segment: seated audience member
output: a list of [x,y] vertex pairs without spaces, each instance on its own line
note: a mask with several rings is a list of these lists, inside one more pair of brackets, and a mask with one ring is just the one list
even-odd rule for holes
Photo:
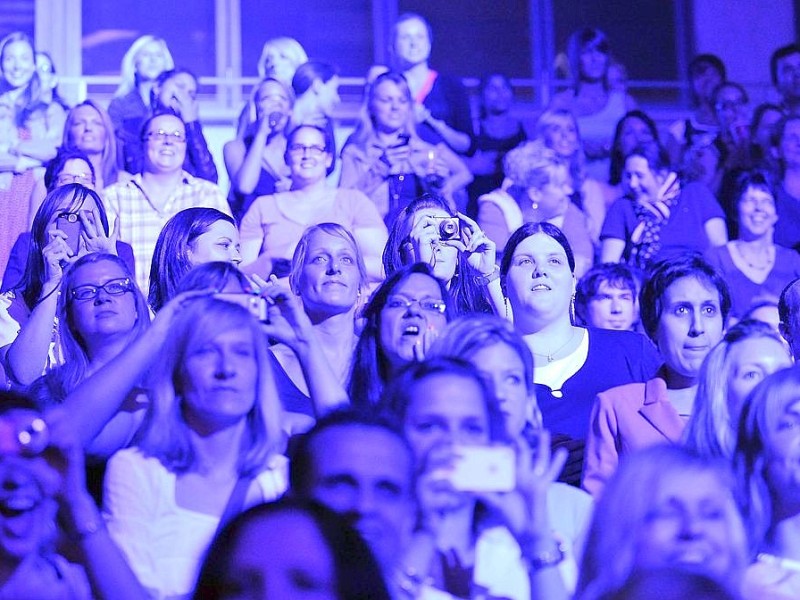
[[737,590],[731,590],[728,585],[716,578],[679,567],[660,567],[641,569],[635,572],[623,583],[621,587],[598,596],[588,595],[582,596],[581,599],[588,598],[595,600],[650,600],[655,597],[661,600],[684,600],[688,598],[695,600],[742,600]]
[[291,172],[292,185],[290,190],[256,199],[242,220],[240,228],[245,272],[258,274],[263,278],[272,273],[279,277],[287,276],[294,250],[306,228],[322,222],[338,223],[352,232],[359,244],[371,281],[381,280],[380,254],[387,239],[386,228],[376,208],[361,191],[329,187],[325,181],[333,161],[333,141],[326,131],[315,126],[301,125],[288,134],[285,158]]
[[134,41],[123,57],[120,70],[121,81],[109,105],[108,112],[117,136],[121,137],[126,134],[138,137],[142,124],[147,119],[151,109],[152,91],[156,80],[161,73],[174,67],[174,61],[164,39],[150,35],[143,35]]
[[641,292],[640,305],[643,328],[659,350],[664,363],[656,376],[645,383],[631,383],[601,392],[594,402],[586,445],[586,459],[582,486],[595,496],[600,495],[605,484],[622,461],[638,449],[660,443],[679,441],[687,419],[692,415],[700,370],[705,356],[721,339],[731,303],[727,285],[720,275],[697,254],[658,262],[648,275]]
[[[623,586],[630,577],[653,569],[672,568],[710,576],[737,598],[748,559],[745,531],[734,498],[734,480],[726,463],[698,456],[681,447],[660,444],[632,454],[609,482],[597,504],[587,539],[578,584],[577,599],[616,598],[605,595]],[[662,597],[655,592],[647,598]]]
[[469,149],[471,142],[472,121],[468,97],[460,80],[440,73],[430,68],[429,63],[432,44],[432,30],[428,21],[421,15],[414,13],[404,13],[398,17],[392,28],[390,50],[393,68],[402,73],[408,83],[413,101],[418,134],[426,142],[436,145],[443,142],[456,152],[463,154]]
[[794,43],[780,47],[773,52],[770,59],[770,71],[772,84],[781,96],[781,108],[786,114],[795,115],[800,111],[800,82],[796,76],[797,72],[800,71],[800,45]]
[[[506,433],[500,409],[486,380],[476,373],[472,365],[458,359],[434,358],[410,365],[386,388],[383,405],[402,426],[415,457],[418,473],[417,500],[422,526],[415,533],[411,551],[406,553],[406,564],[432,587],[458,598],[472,597],[478,589],[489,596],[519,599],[534,597],[568,598],[567,588],[574,579],[576,567],[571,540],[557,530],[558,524],[549,522],[548,491],[564,464],[565,452],[559,451],[551,457],[546,435],[533,453],[522,443],[519,457],[514,466],[514,447]],[[509,478],[505,481],[461,481],[457,476],[458,465],[468,451],[480,446],[504,446],[508,453],[506,467]],[[506,492],[501,499],[490,493],[474,493],[485,486],[494,492],[502,488]],[[561,506],[565,513],[573,512],[575,507]],[[517,480],[509,480],[514,471]]]
[[160,311],[149,330],[85,383],[105,389],[107,403],[130,390],[141,375],[149,370],[148,413],[135,446],[117,452],[109,461],[104,486],[104,511],[111,536],[119,545],[142,585],[155,597],[185,596],[192,590],[202,557],[217,531],[232,517],[253,504],[276,499],[286,488],[285,459],[277,453],[282,449],[280,405],[267,361],[266,339],[257,322],[245,308],[195,292],[176,297]]
[[625,196],[615,201],[608,211],[601,233],[601,262],[623,262],[644,270],[657,261],[691,251],[703,252],[712,247],[723,245],[728,241],[724,214],[718,202],[704,185],[695,182],[682,185],[675,173],[669,170],[664,152],[657,145],[636,146],[626,157],[623,184]]
[[314,500],[343,515],[368,543],[390,585],[402,588],[409,565],[404,565],[404,558],[409,548],[416,522],[414,457],[401,429],[393,420],[378,416],[374,412],[348,409],[333,412],[321,418],[309,432],[300,437],[290,457],[290,495],[305,501]]
[[798,495],[798,481],[796,475],[796,452],[800,414],[797,391],[800,386],[800,371],[795,367],[773,373],[758,384],[743,403],[734,458],[744,516],[751,543],[751,551],[757,558],[745,576],[744,597],[749,598],[796,598],[800,592],[800,574],[796,532],[800,515],[796,499]]
[[45,198],[34,219],[23,277],[3,296],[9,301],[8,314],[18,325],[12,337],[5,342],[10,345],[0,350],[6,374],[13,382],[27,385],[42,375],[44,370],[61,362],[60,352],[55,321],[62,277],[66,268],[84,254],[95,252],[122,255],[129,269],[132,264],[131,248],[118,244],[109,229],[108,221],[103,204],[95,191],[77,184],[68,184],[57,188]]
[[444,142],[434,145],[422,140],[418,135],[414,119],[412,99],[408,84],[401,73],[387,72],[378,76],[369,86],[365,102],[365,110],[356,132],[349,138],[342,151],[342,166],[341,187],[360,189],[375,203],[387,226],[391,226],[400,211],[421,194],[427,193],[444,198],[451,207],[455,207],[455,193],[461,191],[472,180],[472,176],[460,158]]
[[196,76],[184,67],[162,71],[155,80],[151,91],[152,97],[150,104],[151,108],[138,122],[133,120],[126,122],[126,130],[120,140],[122,144],[121,151],[125,170],[132,174],[142,172],[144,161],[143,141],[140,137],[141,128],[148,115],[163,113],[174,113],[184,122],[186,137],[186,153],[183,166],[184,170],[192,176],[216,183],[218,178],[215,164],[207,145],[199,119],[199,105],[197,99],[198,82]]
[[288,167],[285,160],[286,148],[285,130],[291,110],[294,97],[291,87],[276,79],[268,78],[261,81],[256,88],[248,109],[252,116],[247,118],[252,122],[240,137],[226,143],[223,149],[224,161],[232,184],[229,199],[234,215],[239,219],[247,212],[256,198],[288,189],[290,183]]
[[[338,92],[339,82],[338,70],[334,65],[313,61],[308,61],[298,66],[292,79],[292,86],[295,96],[289,127],[294,130],[302,125],[308,125],[321,128],[333,138],[333,128],[332,117],[334,109],[342,102]],[[331,146],[332,156],[337,156],[335,146]]]
[[800,115],[790,115],[783,118],[775,127],[775,145],[779,163],[781,181],[775,195],[775,205],[776,211],[780,218],[775,225],[774,240],[776,244],[796,250],[800,250],[800,155]]
[[736,175],[740,170],[753,168],[752,148],[750,135],[751,131],[751,110],[749,104],[749,98],[743,86],[735,82],[727,81],[717,85],[712,94],[712,100],[719,129],[718,139],[724,149],[723,176],[723,184],[720,190],[725,205],[724,196],[726,192],[725,179]]
[[784,339],[788,342],[792,350],[792,354],[795,360],[800,359],[800,279],[796,279],[785,287],[780,296],[778,305],[779,315],[779,331]]
[[567,49],[573,86],[554,96],[548,108],[569,110],[577,117],[587,161],[586,166],[587,174],[600,181],[606,181],[609,173],[609,159],[612,148],[612,137],[615,126],[625,113],[636,108],[636,102],[624,92],[609,89],[608,74],[611,53],[609,41],[604,32],[591,26],[572,33],[569,39]]
[[32,383],[29,391],[42,408],[65,405],[75,429],[77,439],[92,457],[105,459],[129,444],[143,419],[146,402],[139,389],[132,391],[114,412],[105,416],[87,399],[70,395],[78,385],[118,355],[130,344],[144,334],[150,323],[150,317],[145,299],[124,262],[116,256],[100,253],[91,253],[83,256],[70,266],[61,283],[57,314],[59,325],[58,340],[63,362]]
[[131,244],[135,254],[137,283],[142,290],[149,289],[150,266],[159,234],[169,218],[186,208],[197,207],[215,208],[223,213],[230,214],[230,209],[220,188],[210,182],[192,177],[182,169],[186,153],[186,131],[182,120],[174,114],[157,114],[146,121],[142,129],[142,137],[145,154],[143,171],[137,174],[128,182],[115,184],[105,188],[103,195],[109,215],[116,221],[120,239]]
[[398,270],[391,275],[377,288],[363,312],[364,325],[354,352],[352,369],[348,387],[348,394],[354,406],[363,407],[377,406],[385,384],[405,366],[413,361],[423,359],[439,332],[455,314],[449,294],[444,284],[436,277],[429,266],[421,263],[414,263]]
[[713,456],[731,460],[734,451],[740,411],[747,395],[759,382],[772,373],[791,366],[793,362],[789,347],[777,331],[764,322],[744,319],[729,329],[723,338],[707,355],[699,373],[697,391],[691,415],[684,431],[683,437],[685,446],[701,456]]
[[504,178],[503,169],[503,159],[506,153],[526,141],[527,135],[522,123],[512,112],[514,108],[514,92],[509,78],[501,73],[495,72],[484,76],[481,80],[479,88],[479,114],[478,129],[473,134],[473,143],[469,151],[466,161],[470,171],[474,176],[474,181],[468,186],[469,200],[466,212],[472,219],[476,218],[478,211],[478,197],[500,187]]
[[751,153],[755,167],[774,174],[779,172],[779,166],[774,150],[773,140],[776,126],[784,114],[780,107],[771,103],[762,103],[753,110],[750,135],[751,143]]
[[40,101],[46,106],[45,125],[47,132],[47,138],[54,140],[57,144],[63,136],[66,115],[70,108],[58,90],[59,78],[52,57],[49,52],[35,51],[35,63],[40,85]]
[[[293,500],[282,501],[254,506],[237,517],[216,538],[205,559],[192,600],[226,600],[234,597],[279,600],[296,600],[310,596],[334,600],[387,600],[391,598],[378,566],[364,541],[344,518],[318,504]],[[272,548],[277,551],[263,552],[261,548]]]
[[[541,413],[537,405],[533,380],[534,362],[530,350],[520,335],[514,331],[512,324],[499,317],[484,315],[457,318],[444,329],[430,350],[429,357],[442,356],[466,359],[490,384],[504,419],[507,437],[512,440],[521,440],[536,453],[541,445],[555,447],[561,446],[558,439],[551,439],[550,433],[542,426]],[[566,484],[554,482],[547,491],[547,503],[550,520],[558,532],[568,538],[579,556],[592,508],[591,498],[584,492]],[[563,476],[580,478],[580,472],[569,473],[577,465],[568,458]],[[570,590],[574,589],[574,579],[566,582]],[[562,510],[569,505],[571,510]]]
[[576,466],[569,474],[574,476],[563,481],[577,485],[583,453],[583,444],[590,421],[592,402],[598,393],[615,386],[649,379],[657,370],[660,360],[651,343],[638,333],[585,328],[573,325],[571,315],[572,296],[575,292],[574,259],[569,244],[561,231],[550,223],[528,223],[513,233],[509,240],[501,265],[501,283],[513,316],[515,329],[523,336],[535,358],[534,380],[538,405],[542,412],[544,426],[571,448]]
[[639,320],[638,290],[640,286],[632,269],[621,263],[604,263],[591,268],[578,282],[574,302],[574,309],[579,322],[588,327],[619,330],[635,331]]
[[612,192],[607,199],[608,207],[623,194],[621,186],[626,156],[639,145],[652,145],[661,146],[658,129],[653,119],[646,113],[640,110],[633,110],[625,114],[617,123],[611,149],[609,183],[612,188]]
[[688,80],[693,109],[690,115],[671,124],[668,130],[668,135],[665,146],[669,154],[671,164],[675,167],[683,163],[683,157],[686,150],[696,144],[699,138],[709,137],[714,138],[718,132],[718,124],[716,118],[712,96],[714,89],[727,79],[726,67],[721,59],[713,54],[698,54],[692,58],[688,66]]
[[178,283],[176,290],[176,295],[189,291],[212,291],[218,294],[239,294],[258,295],[259,287],[230,262],[213,261],[196,265],[184,275]]
[[595,250],[587,216],[571,200],[573,190],[566,165],[554,151],[546,147],[543,141],[537,140],[525,144],[507,153],[504,162],[506,181],[505,187],[480,197],[479,202],[478,223],[499,247],[505,246],[511,234],[524,223],[537,222],[548,222],[562,230],[569,241],[575,256],[577,277],[581,277],[594,261]]
[[762,171],[745,171],[737,179],[735,198],[737,238],[722,246],[712,248],[706,252],[705,257],[723,276],[731,289],[732,297],[732,316],[738,320],[746,313],[754,302],[769,299],[776,300],[786,285],[800,275],[800,256],[797,252],[775,244],[773,240],[775,227],[780,218],[776,211],[771,175]]
[[392,225],[388,241],[383,252],[383,266],[385,274],[389,276],[405,266],[418,262],[423,262],[431,267],[434,275],[445,284],[449,291],[454,310],[457,314],[501,310],[503,306],[497,268],[495,263],[496,245],[470,218],[460,213],[454,214],[442,199],[426,195],[413,201],[400,212]]
[[124,177],[118,166],[118,149],[112,123],[108,114],[102,107],[91,100],[86,100],[69,111],[66,121],[62,146],[81,150],[88,155],[95,172],[95,188],[101,191],[107,186],[117,183]]
[[598,246],[600,229],[604,220],[611,190],[608,185],[588,176],[585,169],[586,159],[576,117],[567,109],[556,109],[543,112],[536,123],[536,137],[556,153],[567,166],[572,190],[571,201],[587,215],[589,229],[593,243]]
[[[68,416],[63,413],[52,413],[44,417],[28,397],[4,390],[0,395],[0,507],[0,522],[5,533],[0,540],[0,595],[5,598],[42,600],[108,598],[143,600],[147,598],[119,550],[109,536],[97,507],[83,484],[83,450],[72,436]],[[53,548],[59,525],[63,526],[72,550],[80,557],[81,565],[70,563]]]
[[349,402],[345,391],[352,367],[353,356],[357,342],[357,313],[367,280],[366,269],[356,242],[351,233],[338,224],[324,223],[306,229],[295,250],[289,282],[294,299],[278,293],[281,287],[268,284],[260,292],[276,300],[277,311],[271,310],[271,325],[279,324],[272,316],[283,315],[289,327],[277,329],[268,327],[272,337],[282,342],[271,347],[271,363],[278,391],[285,411],[313,417],[320,416],[334,406]]
[[147,299],[151,308],[155,313],[177,293],[177,287],[181,280],[193,267],[204,263],[218,261],[238,265],[242,260],[240,251],[239,232],[232,217],[213,208],[195,207],[180,211],[169,220],[161,231],[156,243],[150,271],[150,287]]

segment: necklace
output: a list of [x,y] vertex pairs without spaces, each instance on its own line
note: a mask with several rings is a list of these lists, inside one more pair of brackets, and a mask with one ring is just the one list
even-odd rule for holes
[[746,265],[752,269],[760,271],[763,271],[771,268],[775,260],[773,252],[774,248],[773,247],[769,247],[756,254],[756,257],[761,258],[761,260],[752,260],[752,258],[748,258],[743,251],[743,246],[741,241],[737,241],[734,245],[739,255]]
[[535,356],[544,357],[546,358],[548,363],[551,363],[555,361],[558,354],[571,343],[575,335],[576,329],[572,327],[572,332],[567,342],[554,351],[549,351],[545,354],[541,354],[536,352],[532,352]]

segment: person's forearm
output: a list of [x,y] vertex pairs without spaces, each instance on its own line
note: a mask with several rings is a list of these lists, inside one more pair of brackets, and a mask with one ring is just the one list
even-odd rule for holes
[[316,417],[319,418],[328,412],[349,402],[348,395],[342,384],[336,376],[314,331],[298,332],[298,340],[294,343],[292,348],[298,358],[308,388],[309,394],[315,409]]
[[463,132],[454,129],[441,120],[429,120],[428,122],[431,126],[454,151],[460,153],[465,153],[470,147],[471,143],[471,139],[469,135]]
[[10,377],[19,384],[28,385],[40,377],[48,364],[49,354],[53,336],[54,324],[58,300],[58,283],[45,285],[38,303],[34,308],[28,320],[22,327],[18,336],[5,350],[5,363]]
[[257,132],[252,142],[247,150],[241,166],[236,174],[235,181],[235,185],[238,192],[242,194],[249,194],[254,191],[258,183],[260,177],[262,166],[262,153],[267,141],[267,131],[260,128]]

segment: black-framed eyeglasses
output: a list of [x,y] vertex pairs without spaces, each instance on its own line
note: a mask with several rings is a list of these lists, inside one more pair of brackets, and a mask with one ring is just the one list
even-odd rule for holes
[[445,314],[447,305],[444,301],[428,298],[418,299],[409,299],[403,296],[389,296],[386,301],[385,308],[394,309],[401,309],[406,310],[415,304],[419,306],[421,310],[432,313]]
[[325,147],[318,145],[311,145],[293,144],[287,148],[290,155],[300,156],[307,155],[316,158],[322,156],[326,151]]
[[119,296],[129,292],[134,292],[133,284],[130,278],[119,278],[110,280],[101,285],[96,285],[88,284],[75,287],[70,292],[71,299],[75,301],[86,301],[95,300],[98,296],[101,289],[111,296]]
[[162,142],[170,141],[173,143],[186,143],[186,134],[180,130],[168,131],[160,129],[159,130],[147,132],[144,136],[144,140],[156,140]]

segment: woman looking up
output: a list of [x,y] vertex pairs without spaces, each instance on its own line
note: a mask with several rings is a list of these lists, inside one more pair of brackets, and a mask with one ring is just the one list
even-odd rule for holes
[[393,26],[391,50],[394,68],[403,73],[407,80],[414,102],[414,112],[419,128],[419,137],[432,144],[445,143],[456,153],[464,153],[470,148],[472,125],[469,104],[465,90],[458,79],[441,75],[429,67],[432,42],[432,30],[430,24],[420,14],[406,13],[399,17]]

